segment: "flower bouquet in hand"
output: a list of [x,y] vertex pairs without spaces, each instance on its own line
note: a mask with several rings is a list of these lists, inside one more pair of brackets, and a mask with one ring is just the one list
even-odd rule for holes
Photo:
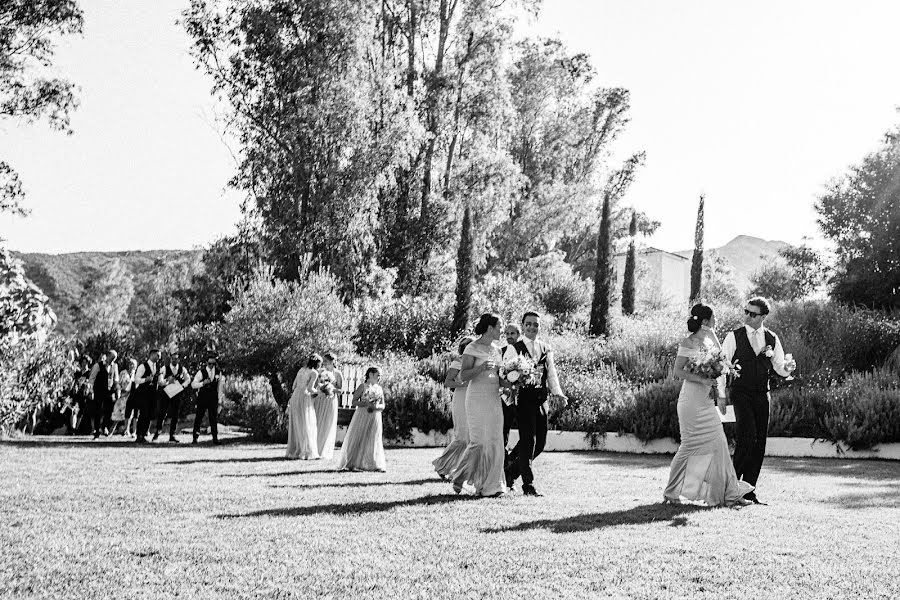
[[520,355],[505,359],[501,364],[498,370],[501,387],[500,393],[501,399],[505,404],[510,405],[515,403],[518,390],[522,385],[529,385],[534,383],[535,369],[535,365],[531,359],[526,356]]
[[384,397],[383,392],[380,387],[378,388],[370,388],[365,391],[361,397],[361,399],[367,406],[367,411],[371,413],[377,410],[384,410]]
[[318,382],[318,391],[326,396],[331,396],[335,391],[335,387],[333,377],[330,373],[325,372],[320,374]]
[[706,347],[700,353],[688,360],[685,366],[685,370],[706,379],[716,379],[723,375],[735,378],[740,377],[740,366],[735,362],[728,361],[724,353],[721,349],[713,347]]

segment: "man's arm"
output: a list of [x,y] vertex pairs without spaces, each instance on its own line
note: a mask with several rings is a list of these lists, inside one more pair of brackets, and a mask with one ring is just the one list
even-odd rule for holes
[[550,347],[546,347],[546,357],[547,379],[551,394],[561,399],[566,400],[566,398],[562,391],[559,381],[558,374],[555,365],[554,355],[552,350]]
[[200,389],[202,386],[203,378],[203,374],[202,370],[198,370],[190,386],[194,389]]
[[94,384],[99,372],[99,363],[95,363],[92,368],[89,377],[89,383],[91,388],[93,389]]
[[789,377],[791,373],[785,367],[785,354],[779,337],[773,332],[775,338],[774,355],[771,359],[772,365],[777,374],[783,377]]
[[191,378],[189,373],[186,368],[182,368],[182,372],[181,385],[185,388],[189,386],[191,382]]

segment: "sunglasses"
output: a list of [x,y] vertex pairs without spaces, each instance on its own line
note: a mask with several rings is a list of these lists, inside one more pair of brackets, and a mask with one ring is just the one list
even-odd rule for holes
[[761,316],[762,316],[762,313],[750,311],[750,310],[745,309],[744,311],[745,315],[750,316],[754,318]]

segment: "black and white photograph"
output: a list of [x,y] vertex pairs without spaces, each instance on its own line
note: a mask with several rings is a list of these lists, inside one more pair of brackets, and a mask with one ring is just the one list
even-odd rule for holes
[[695,600],[900,598],[900,87],[896,2],[643,0],[0,0],[0,599],[429,599]]

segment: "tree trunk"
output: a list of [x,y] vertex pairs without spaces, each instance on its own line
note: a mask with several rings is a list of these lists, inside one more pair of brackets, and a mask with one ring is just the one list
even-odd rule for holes
[[268,374],[268,379],[272,390],[274,399],[277,405],[284,410],[287,408],[290,398],[290,393],[287,391],[282,383],[280,375],[276,372]]

